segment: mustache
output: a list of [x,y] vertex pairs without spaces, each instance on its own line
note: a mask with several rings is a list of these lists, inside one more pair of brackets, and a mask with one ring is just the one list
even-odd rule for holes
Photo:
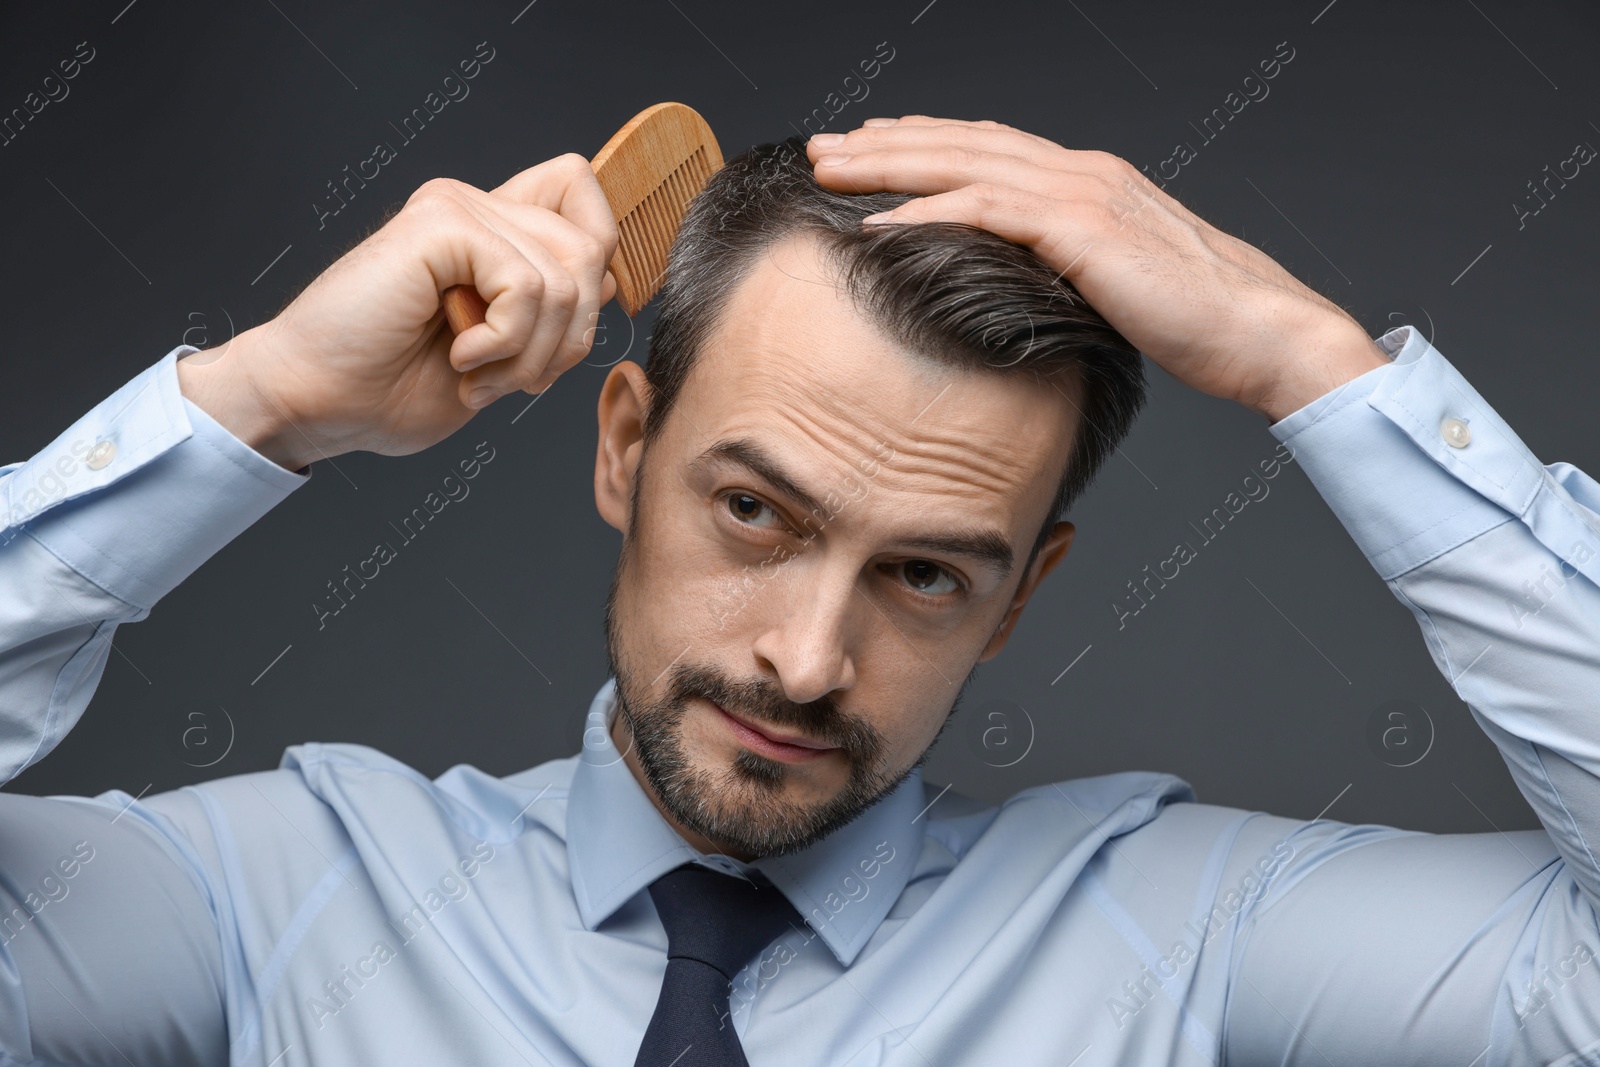
[[713,671],[690,664],[679,664],[673,668],[669,686],[670,702],[680,706],[690,697],[699,697],[756,723],[789,730],[838,747],[855,757],[870,757],[878,751],[881,743],[876,730],[867,722],[843,712],[832,697],[826,696],[807,703],[796,703],[787,699],[776,684],[764,680],[732,681]]

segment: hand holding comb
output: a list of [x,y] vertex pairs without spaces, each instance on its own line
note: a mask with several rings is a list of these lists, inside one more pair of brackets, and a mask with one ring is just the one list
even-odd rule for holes
[[[667,102],[645,109],[623,126],[601,149],[590,163],[618,224],[619,244],[608,268],[617,282],[616,300],[631,318],[655,295],[664,280],[668,252],[690,201],[723,162],[719,146],[708,124],[694,109],[680,103]],[[458,285],[445,289],[442,300],[448,322],[456,335],[484,320],[487,305],[472,286]]]

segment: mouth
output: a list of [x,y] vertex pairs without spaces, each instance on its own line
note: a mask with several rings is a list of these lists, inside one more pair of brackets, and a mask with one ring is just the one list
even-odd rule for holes
[[831,752],[840,751],[837,747],[798,736],[772,732],[769,728],[760,728],[732,714],[718,704],[708,701],[741,744],[763,756],[784,762],[797,763],[818,759]]

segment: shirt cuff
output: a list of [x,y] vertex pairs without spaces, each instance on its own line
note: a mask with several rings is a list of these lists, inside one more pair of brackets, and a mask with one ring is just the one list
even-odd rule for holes
[[180,393],[176,359],[199,349],[181,344],[92,409],[31,459],[12,468],[0,468],[0,536],[8,540],[19,528],[87,579],[127,603],[147,610],[227,543],[310,478],[309,472],[292,472],[254,451]]
[[1407,325],[1389,331],[1376,341],[1392,358],[1392,363],[1367,371],[1270,426],[1273,435],[1291,448],[1292,454],[1382,578],[1390,580],[1529,510],[1546,479],[1545,468],[1496,412],[1414,326]]

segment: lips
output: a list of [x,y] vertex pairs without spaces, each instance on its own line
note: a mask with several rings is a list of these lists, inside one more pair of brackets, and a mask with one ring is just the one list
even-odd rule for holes
[[731,713],[713,701],[711,706],[727,718],[737,732],[755,747],[766,749],[767,754],[798,760],[815,758],[838,747],[795,735],[782,734],[765,727],[759,727],[745,719]]

